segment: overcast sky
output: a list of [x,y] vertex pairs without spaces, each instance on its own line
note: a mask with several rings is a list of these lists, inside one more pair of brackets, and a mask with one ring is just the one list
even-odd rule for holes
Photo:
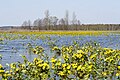
[[28,20],[30,19],[32,21],[38,18],[43,18],[44,16],[44,12],[45,10],[49,10],[51,15],[58,16],[56,17],[60,18],[64,17],[66,9],[67,10],[68,10],[70,14],[70,18],[73,12],[75,12],[77,16],[77,17],[81,22],[82,23],[100,24],[105,23],[120,23],[120,0],[0,0],[0,26],[13,25],[21,25],[24,20]]

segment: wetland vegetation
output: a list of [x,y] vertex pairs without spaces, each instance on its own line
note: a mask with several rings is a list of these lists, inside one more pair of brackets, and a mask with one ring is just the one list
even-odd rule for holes
[[0,35],[0,73],[1,79],[6,80],[47,80],[45,79],[54,80],[58,79],[77,80],[81,79],[85,80],[89,80],[88,79],[92,80],[96,79],[97,80],[105,79],[109,80],[113,79],[114,80],[119,80],[120,78],[120,33],[118,32],[113,32],[107,31],[109,32],[101,31],[48,31],[34,32],[29,31],[25,31],[23,32],[1,32]]

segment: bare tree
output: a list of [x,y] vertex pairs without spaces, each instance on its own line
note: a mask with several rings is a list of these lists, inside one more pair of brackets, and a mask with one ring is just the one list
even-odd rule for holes
[[28,21],[28,29],[31,29],[32,25],[31,21],[29,19]]
[[35,21],[34,19],[33,26],[36,27],[38,26],[38,19],[36,19]]
[[42,30],[42,19],[38,19],[38,29],[41,30]]
[[81,24],[80,20],[77,20],[77,21],[78,26],[82,25]]
[[28,20],[28,26],[32,26],[32,24],[30,20]]
[[34,28],[34,29],[38,29],[41,30],[42,28],[42,19],[39,19],[39,18],[35,20],[33,24]]
[[44,30],[47,30],[48,25],[47,24],[47,18],[44,18],[42,21],[42,25],[44,28]]
[[62,17],[59,21],[59,27],[62,27],[59,29],[64,30],[65,30],[65,21]]
[[31,25],[32,27],[31,22],[29,19],[28,21],[24,21],[22,25],[22,28],[25,29],[31,29]]
[[73,12],[72,19],[72,25],[76,25],[77,24],[77,20],[75,12]]
[[57,25],[58,18],[55,16],[51,16],[50,19],[50,25],[55,26]]
[[48,30],[50,27],[49,14],[49,10],[46,10],[44,14],[45,14],[44,22],[45,24],[46,29]]
[[22,24],[22,28],[25,29],[28,23],[26,22],[28,21],[24,21]]
[[[67,30],[72,30],[70,29],[74,30],[75,29],[71,24],[70,22],[69,24],[69,14],[68,10],[66,10],[65,15],[65,17],[59,20],[56,16],[50,16],[49,11],[50,10],[47,10],[44,12],[45,16],[43,19],[36,19],[33,23],[33,25],[30,20],[26,21],[23,22],[22,27],[28,29],[33,29],[46,30],[57,29],[60,30],[58,29]],[[75,13],[74,11],[72,18],[73,16],[72,20],[72,24],[74,25],[78,24]],[[59,26],[58,24],[59,22]]]
[[68,10],[66,10],[65,17],[65,25],[69,25],[69,14]]

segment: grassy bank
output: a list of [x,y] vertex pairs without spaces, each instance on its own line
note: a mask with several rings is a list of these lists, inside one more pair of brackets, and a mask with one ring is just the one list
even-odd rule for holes
[[0,33],[7,33],[20,34],[48,34],[61,35],[102,35],[102,34],[106,35],[110,33],[120,33],[120,31],[44,31],[30,30],[20,30],[14,31],[16,30],[3,31],[4,30],[0,31]]

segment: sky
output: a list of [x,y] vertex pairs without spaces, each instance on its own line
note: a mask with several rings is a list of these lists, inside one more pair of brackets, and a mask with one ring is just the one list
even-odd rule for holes
[[35,19],[39,18],[43,18],[44,16],[44,12],[49,9],[50,15],[55,16],[57,16],[59,18],[63,18],[65,15],[65,11],[68,10],[69,12],[69,17],[71,18],[73,12],[75,12],[77,16],[77,20],[78,19],[80,20],[82,24],[110,24],[120,24],[120,0],[0,0],[0,26],[6,26],[21,25],[23,21],[28,20],[34,21]]

